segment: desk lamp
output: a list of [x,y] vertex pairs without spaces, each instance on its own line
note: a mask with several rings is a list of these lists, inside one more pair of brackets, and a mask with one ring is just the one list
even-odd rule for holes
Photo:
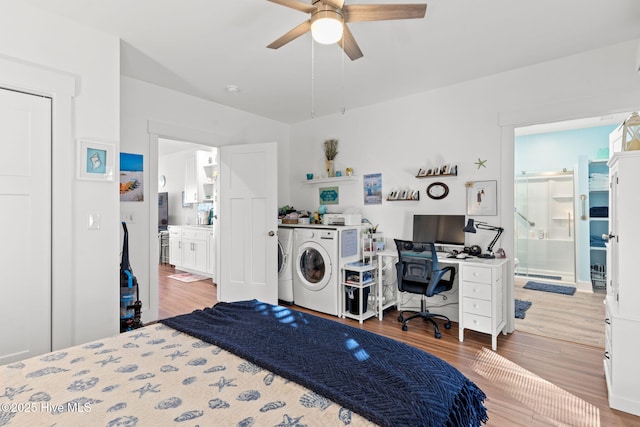
[[489,245],[487,249],[488,254],[481,254],[477,256],[480,258],[492,259],[496,257],[493,253],[493,248],[496,243],[503,232],[505,228],[490,225],[486,223],[482,222],[475,222],[474,219],[468,219],[467,224],[464,229],[464,232],[471,233],[476,233],[476,229],[479,229],[493,231],[497,231],[495,236]]

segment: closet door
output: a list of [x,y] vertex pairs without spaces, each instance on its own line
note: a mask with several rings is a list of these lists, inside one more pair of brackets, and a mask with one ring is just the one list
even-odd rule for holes
[[0,365],[51,351],[51,193],[51,99],[0,88],[0,207],[0,223],[2,227],[2,237],[0,247],[0,270],[2,277],[0,284],[0,338]]

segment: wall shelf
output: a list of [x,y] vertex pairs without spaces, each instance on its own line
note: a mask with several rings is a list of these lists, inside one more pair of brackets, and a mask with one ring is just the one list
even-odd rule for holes
[[457,176],[457,172],[455,173],[451,173],[432,175],[426,175],[420,176],[422,175],[416,175],[415,178],[422,179],[426,178],[430,178],[434,179],[435,178],[452,177]]
[[360,176],[353,175],[349,176],[334,177],[326,178],[316,178],[302,181],[303,184],[318,184],[335,183],[358,180]]
[[419,190],[410,190],[404,189],[406,190],[393,190],[387,195],[386,201],[420,201],[420,194]]

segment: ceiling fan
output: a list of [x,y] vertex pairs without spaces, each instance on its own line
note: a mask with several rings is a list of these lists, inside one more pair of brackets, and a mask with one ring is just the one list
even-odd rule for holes
[[298,0],[267,0],[306,13],[311,14],[310,19],[297,26],[267,46],[268,48],[277,49],[306,33],[311,31],[313,37],[317,42],[327,44],[338,43],[351,60],[361,58],[363,54],[348,27],[345,23],[354,22],[404,19],[416,19],[425,17],[427,4],[370,4],[344,5],[344,0],[311,0],[313,4],[308,4]]

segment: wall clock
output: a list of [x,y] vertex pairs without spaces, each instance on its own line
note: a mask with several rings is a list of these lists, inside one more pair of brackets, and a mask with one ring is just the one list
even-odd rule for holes
[[449,190],[448,186],[444,183],[440,182],[434,182],[428,186],[426,192],[429,197],[433,199],[437,200],[445,198],[449,194]]

